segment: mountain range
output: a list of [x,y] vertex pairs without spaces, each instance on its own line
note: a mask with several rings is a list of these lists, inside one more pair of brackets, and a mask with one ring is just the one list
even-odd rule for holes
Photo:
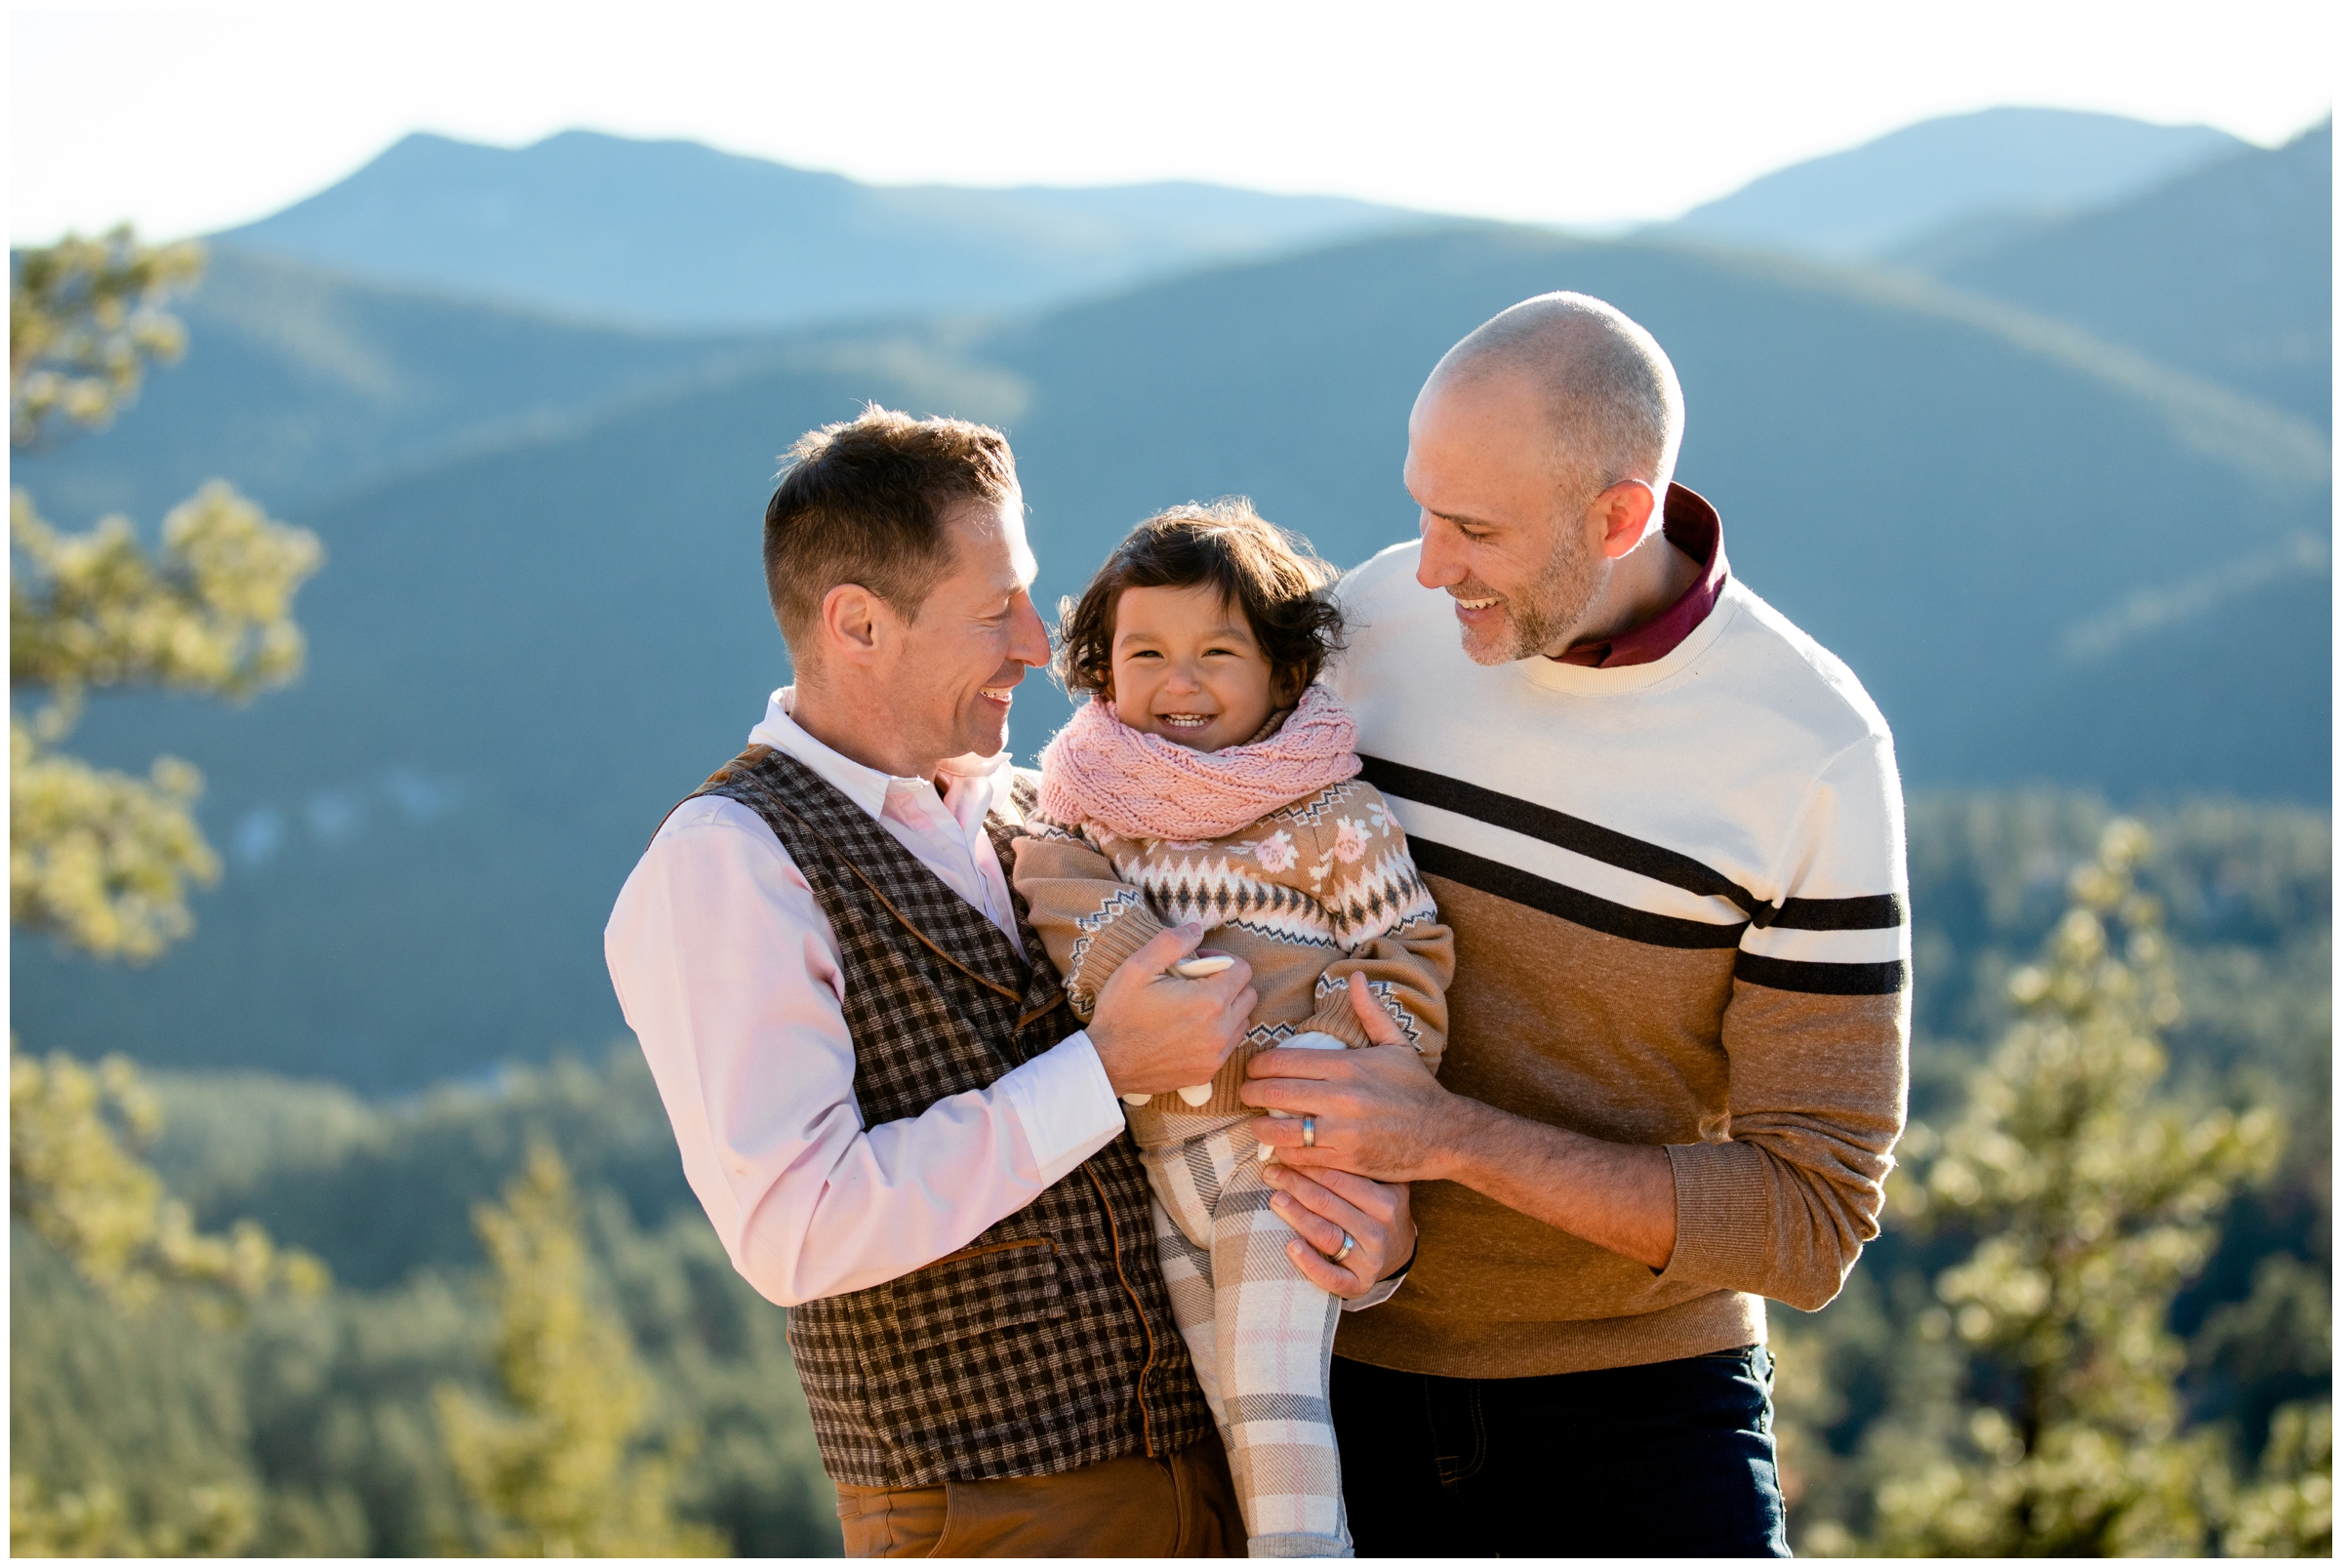
[[1950,283],[2077,326],[2172,366],[2231,385],[2326,426],[2331,415],[2333,130],[2329,121],[2277,149],[2246,148],[2126,201],[1988,244],[1969,243],[1926,269]]
[[376,277],[547,304],[599,317],[681,327],[771,326],[896,312],[1018,310],[1214,261],[1254,256],[1425,221],[1423,215],[1340,198],[1274,195],[1189,181],[1094,188],[880,187],[682,141],[642,141],[573,130],[512,151],[416,133],[333,187],[268,218],[216,236],[222,243]]
[[2125,199],[2247,146],[2229,134],[2204,126],[2159,126],[2112,115],[2038,107],[2000,107],[1923,121],[1839,153],[1814,158],[1767,175],[1671,222],[1665,231],[1706,241],[1842,261],[1883,259],[1949,229],[2031,227]]
[[136,404],[105,432],[28,460],[42,502],[56,515],[88,517],[114,510],[150,520],[205,479],[222,472],[282,513],[300,514],[329,498],[361,490],[413,463],[441,461],[458,449],[548,430],[583,414],[647,394],[720,366],[771,352],[780,340],[749,333],[677,333],[563,316],[429,288],[353,278],[268,254],[214,245],[199,289],[170,306],[187,327],[184,362],[148,374]]
[[[239,709],[157,697],[97,704],[73,743],[100,760],[139,768],[160,748],[205,768],[204,821],[230,866],[192,940],[145,971],[105,970],[17,941],[13,1018],[26,1039],[184,1065],[238,1064],[402,1089],[562,1044],[593,1048],[621,1026],[598,955],[600,920],[662,811],[735,748],[787,670],[756,565],[760,513],[778,453],[800,431],[875,400],[1001,422],[1017,443],[1046,605],[1075,588],[1128,524],[1165,503],[1240,491],[1345,565],[1414,530],[1399,475],[1407,403],[1439,351],[1503,304],[1555,287],[1602,295],[1646,323],[1676,358],[1690,408],[1680,477],[1721,507],[1733,571],[1851,663],[1888,714],[1915,789],[2052,780],[2130,798],[2205,791],[2322,801],[2330,788],[2330,447],[2308,422],[2056,321],[1905,272],[1855,270],[1659,236],[1606,243],[1496,224],[1449,224],[1230,262],[1008,319],[894,319],[731,333],[622,328],[218,247],[210,282],[186,303],[192,347],[110,431],[19,466],[55,520],[78,527],[99,504],[130,505],[145,520],[216,467],[325,538],[330,561],[300,601],[312,654],[302,683]],[[1037,675],[1020,691],[1012,744],[1029,757],[1067,708]],[[2259,167],[2242,156],[2181,177],[2185,182]]]

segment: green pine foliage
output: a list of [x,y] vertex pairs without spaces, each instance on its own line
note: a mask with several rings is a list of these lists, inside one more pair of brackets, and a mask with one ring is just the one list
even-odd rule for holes
[[185,1204],[168,1195],[158,1176],[132,1152],[132,1146],[152,1139],[160,1115],[131,1063],[114,1055],[91,1069],[61,1052],[41,1061],[12,1055],[10,1143],[12,1216],[75,1265],[86,1279],[127,1307],[150,1306],[165,1290],[178,1289],[194,1311],[248,1302],[281,1286],[305,1296],[325,1288],[326,1270],[307,1253],[277,1248],[262,1227],[249,1219],[238,1220],[226,1236],[200,1233]]
[[[144,777],[96,767],[54,748],[75,723],[90,690],[149,688],[241,699],[291,680],[303,663],[304,640],[291,613],[293,595],[323,560],[315,536],[276,522],[216,478],[165,517],[160,551],[150,555],[125,517],[108,517],[83,536],[62,535],[41,518],[26,491],[11,489],[11,927],[44,933],[101,959],[145,962],[193,931],[187,888],[217,881],[221,866],[192,816],[201,775],[181,758],[157,757]],[[19,256],[12,280],[11,447],[26,450],[105,424],[137,395],[148,362],[178,357],[185,333],[161,307],[170,293],[192,284],[203,259],[195,246],[142,247],[126,227],[94,241],[73,237]],[[16,703],[39,697],[42,705],[25,714]]]
[[232,1555],[255,1547],[262,1487],[248,1454],[250,1432],[230,1338],[175,1299],[132,1310],[20,1220],[11,1229],[11,1548],[15,1555]]
[[722,1538],[705,1526],[677,1523],[671,1512],[673,1471],[697,1450],[697,1433],[676,1433],[663,1454],[638,1453],[637,1439],[653,1392],[625,1323],[595,1300],[570,1174],[549,1146],[538,1145],[498,1204],[475,1208],[474,1223],[491,1263],[500,1321],[493,1361],[500,1399],[485,1399],[455,1382],[441,1385],[434,1395],[452,1467],[478,1516],[480,1544],[505,1556],[702,1556],[719,1553]]
[[2332,1406],[2325,1401],[2289,1403],[2276,1413],[2258,1482],[2238,1499],[2230,1517],[2225,1543],[2233,1555],[2330,1557],[2333,1552],[2331,1449]]
[[[369,1103],[337,1086],[244,1074],[155,1074],[146,1079],[162,1126],[145,1154],[204,1228],[259,1219],[274,1237],[331,1260],[334,1287],[312,1298],[273,1292],[222,1328],[173,1315],[130,1316],[19,1226],[14,1284],[13,1439],[20,1469],[32,1455],[56,1456],[31,1477],[85,1517],[102,1504],[140,1526],[191,1532],[203,1497],[231,1489],[248,1524],[227,1549],[281,1555],[419,1555],[510,1544],[465,1483],[442,1421],[442,1390],[454,1387],[503,1416],[518,1413],[497,1371],[512,1338],[471,1211],[527,1174],[532,1146],[551,1148],[574,1177],[576,1300],[593,1305],[605,1337],[620,1324],[640,1377],[641,1409],[627,1456],[667,1454],[670,1517],[750,1555],[834,1555],[840,1547],[832,1503],[785,1340],[786,1314],[742,1282],[679,1177],[670,1132],[639,1052],[629,1044],[596,1067],[566,1061],[391,1104]],[[231,1461],[205,1470],[187,1463],[198,1452]],[[117,1533],[110,1550],[146,1549]]]
[[[1838,1301],[1811,1318],[1774,1310],[1782,1459],[1795,1544],[1807,1554],[2312,1553],[2330,1517],[2330,1460],[2311,1415],[2329,1396],[2330,840],[2322,815],[2207,803],[2157,814],[2155,839],[2088,799],[2038,795],[1920,799],[1911,811],[1919,1017],[1914,1125],[1891,1188],[1887,1228]],[[1989,1055],[1960,1042],[1988,1029],[2000,1041]]]
[[[2011,1472],[2071,1501],[2098,1494],[2141,1453],[2186,1455],[2198,1468],[2173,1508],[2133,1499],[2097,1549],[2184,1543],[2194,1508],[2202,1550],[2314,1553],[2330,1523],[2330,1460],[2316,1413],[2328,1394],[2328,832],[2321,813],[2206,803],[2147,814],[2157,850],[2128,873],[2160,906],[2165,980],[2080,996],[2112,1020],[2100,1057],[2048,1051],[2050,1035],[2076,1033],[2045,984],[2029,1006],[2008,993],[2018,970],[2059,972],[2077,865],[2092,864],[2112,814],[2089,798],[2042,794],[1921,798],[1912,808],[1919,1025],[1915,1112],[1938,1137],[1911,1165],[1930,1175],[1947,1149],[2036,1144],[2055,1099],[2010,1086],[2097,1082],[2082,1066],[2128,1061],[2088,1124],[2117,1152],[2228,1123],[2227,1148],[2250,1126],[2259,1175],[2224,1203],[2115,1226],[2048,1270],[2054,1295],[2120,1255],[2124,1296],[2086,1291],[2081,1313],[1999,1314],[2007,1286],[2085,1205],[1964,1209],[1946,1200],[1927,1233],[1900,1207],[1837,1302],[1814,1316],[1773,1309],[1782,1453],[1794,1542],[1806,1553],[1883,1544],[1882,1483],[1951,1473],[1972,1526]],[[437,1390],[452,1383],[498,1403],[495,1277],[470,1215],[526,1169],[533,1144],[552,1147],[571,1171],[588,1297],[624,1323],[646,1387],[639,1448],[656,1455],[688,1430],[699,1443],[671,1471],[672,1517],[720,1532],[743,1555],[834,1554],[838,1529],[784,1336],[787,1316],[739,1279],[680,1176],[665,1112],[637,1049],[626,1044],[600,1063],[506,1069],[400,1101],[370,1101],[340,1085],[248,1073],[141,1073],[162,1126],[140,1155],[206,1234],[248,1219],[331,1266],[334,1288],[311,1299],[271,1293],[224,1331],[161,1308],[131,1318],[20,1223],[15,1260],[14,1448],[38,1507],[18,1508],[55,1543],[138,1540],[288,1554],[429,1554],[456,1541],[482,1547],[481,1512],[447,1453]],[[2024,1368],[2104,1364],[2129,1378],[2070,1407],[2065,1431],[2126,1434],[2120,1461],[2097,1437],[2012,1467],[1999,1462],[2021,1420]],[[2015,1238],[1947,1302],[1939,1291],[1993,1234]],[[1961,1336],[1959,1310],[1981,1303],[1995,1311],[1984,1341]],[[2111,905],[2094,916],[2117,956],[2135,950]],[[2159,1264],[2144,1230],[2175,1226],[2185,1246]],[[2028,1347],[2102,1344],[2117,1351],[2101,1361]],[[2159,1036],[2168,1069],[2151,1086],[2143,1035]],[[2281,1107],[2282,1138],[2246,1119],[2256,1105]],[[1978,1186],[2015,1201],[1989,1159]],[[1927,1523],[1950,1550],[1958,1516]],[[1971,1099],[1978,1073],[2001,1087]]]
[[2177,1289],[2206,1262],[2216,1235],[2212,1220],[2235,1188],[2274,1166],[2281,1124],[2267,1108],[2193,1114],[2152,1096],[2165,1068],[2160,1034],[2181,1012],[2159,905],[2134,885],[2149,840],[2137,823],[2120,819],[2106,828],[2096,859],[2071,877],[2071,905],[2038,963],[2017,970],[2008,988],[2021,1016],[1971,1086],[1961,1116],[1939,1135],[1923,1121],[1909,1129],[1892,1199],[1907,1224],[1958,1227],[1973,1250],[1936,1278],[1937,1303],[1916,1324],[1926,1339],[1955,1338],[1968,1359],[1965,1392],[1946,1415],[1965,1441],[1911,1462],[1878,1491],[1879,1547],[1898,1555],[2170,1555],[2197,1551],[2217,1500],[2222,1455],[2212,1433],[2182,1439],[2176,1381],[2186,1353],[2166,1325]]

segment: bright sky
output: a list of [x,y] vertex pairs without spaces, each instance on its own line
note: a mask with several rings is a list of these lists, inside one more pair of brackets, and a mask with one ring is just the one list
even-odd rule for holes
[[986,0],[535,7],[476,0],[456,10],[408,5],[16,7],[11,12],[10,237],[34,242],[130,218],[151,238],[214,229],[266,214],[339,180],[412,129],[516,146],[568,127],[684,139],[880,182],[1088,184],[1183,177],[1274,190],[1334,192],[1433,210],[1593,225],[1670,216],[1787,163],[1852,145],[1920,118],[2011,102],[2097,109],[2166,123],[2205,122],[2273,145],[2330,113],[2337,11],[2331,0],[2071,3],[2067,0],[1606,0],[1297,3],[1252,0],[1058,4]]

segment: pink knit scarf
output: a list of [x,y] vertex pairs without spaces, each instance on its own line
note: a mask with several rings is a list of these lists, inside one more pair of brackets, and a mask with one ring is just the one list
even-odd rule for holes
[[1195,750],[1123,724],[1110,702],[1097,697],[1082,704],[1041,754],[1041,810],[1069,826],[1087,820],[1125,837],[1205,841],[1235,832],[1281,807],[1358,774],[1354,722],[1338,698],[1321,685],[1311,685],[1279,730],[1262,740],[1210,752]]

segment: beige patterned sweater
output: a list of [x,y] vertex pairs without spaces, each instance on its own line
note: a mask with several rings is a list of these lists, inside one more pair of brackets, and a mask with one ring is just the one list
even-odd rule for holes
[[[1162,929],[1192,917],[1206,926],[1204,947],[1241,957],[1250,965],[1260,1000],[1248,1037],[1214,1078],[1212,1101],[1194,1108],[1169,1094],[1131,1109],[1133,1135],[1146,1146],[1194,1134],[1200,1119],[1258,1114],[1238,1098],[1249,1057],[1304,1032],[1319,1031],[1359,1047],[1368,1042],[1347,996],[1348,975],[1357,972],[1434,1069],[1444,1050],[1447,1028],[1446,989],[1454,970],[1454,944],[1385,800],[1374,787],[1354,778],[1294,802],[1234,833],[1206,842],[1121,837],[1088,822],[1074,828],[1035,814],[1017,849],[1014,883],[1029,904],[1030,922],[1063,975],[1072,1009],[1087,1022],[1100,989],[1122,961]],[[1177,1134],[1166,1130],[1165,1115],[1181,1118]]]

